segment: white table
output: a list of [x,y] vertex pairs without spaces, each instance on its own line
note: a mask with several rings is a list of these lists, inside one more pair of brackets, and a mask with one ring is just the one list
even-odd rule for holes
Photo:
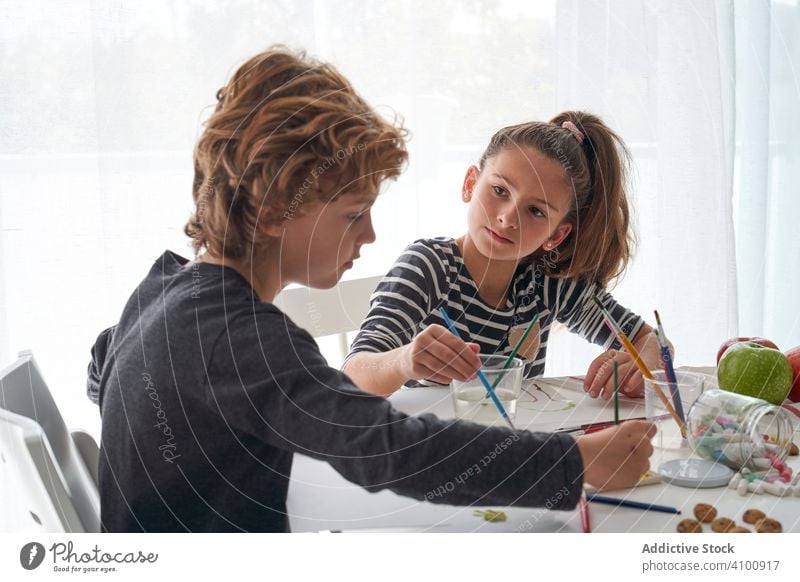
[[[508,521],[497,523],[487,522],[473,515],[476,507],[457,507],[418,501],[389,492],[369,493],[345,480],[326,463],[296,454],[292,472],[288,500],[291,527],[293,532],[314,532],[328,530],[358,531],[581,532],[581,523],[578,511],[550,511],[538,508],[490,507],[507,513]],[[710,503],[718,509],[720,516],[726,516],[740,523],[743,510],[755,508],[782,522],[785,531],[800,531],[800,498],[748,494],[743,497],[728,488],[701,489],[697,490],[661,483],[605,493],[611,496],[677,507],[684,513],[680,516],[590,503],[592,530],[596,532],[674,532],[678,521],[691,516],[695,503]],[[527,394],[521,399],[515,423],[518,428],[545,431],[613,418],[613,403],[585,396],[579,381],[568,379],[540,379],[533,380],[546,394],[527,383],[527,390],[539,398],[536,402]],[[396,408],[409,414],[433,413],[442,418],[453,418],[453,407],[448,388],[403,388],[389,399]],[[644,416],[643,400],[620,397],[620,416],[624,419]],[[669,451],[657,450],[650,461],[654,470],[665,460],[691,456],[691,450],[686,449]],[[800,470],[799,457],[789,457],[789,463],[795,471]],[[714,369],[693,368],[697,371],[710,372]],[[567,409],[571,401],[575,406]]]

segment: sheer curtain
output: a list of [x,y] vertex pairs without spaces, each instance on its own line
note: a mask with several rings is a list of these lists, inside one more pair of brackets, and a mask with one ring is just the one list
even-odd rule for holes
[[[654,309],[658,309],[668,335],[676,347],[677,365],[711,365],[720,342],[735,333],[737,325],[737,296],[731,198],[734,139],[734,100],[733,3],[705,1],[643,2],[624,0],[581,2],[558,3],[559,49],[558,108],[585,108],[598,112],[628,142],[636,164],[634,205],[640,244],[633,264],[614,292],[617,297],[652,323]],[[587,356],[598,353],[570,334],[563,333],[556,337],[562,344],[551,352],[554,366],[563,371],[575,365],[572,355],[581,349]]]
[[797,225],[800,218],[800,198],[797,179],[800,174],[800,13],[797,2],[760,2],[737,3],[735,20],[736,42],[736,128],[737,140],[734,198],[740,329],[741,335],[762,335],[773,340],[784,350],[800,344],[800,310],[797,305],[797,291],[800,287],[800,236]]
[[[2,0],[0,85],[0,364],[11,363],[19,349],[33,348],[69,424],[97,432],[99,417],[84,395],[85,369],[95,334],[116,321],[128,295],[165,247],[190,256],[181,228],[191,209],[192,147],[218,89],[237,64],[270,44],[281,42],[334,62],[372,103],[403,115],[412,133],[410,168],[381,198],[375,208],[378,237],[348,277],[382,274],[405,245],[418,237],[462,234],[466,212],[459,196],[463,174],[498,127],[528,119],[545,119],[568,107],[598,112],[630,145],[637,167],[634,204],[640,241],[637,257],[614,294],[649,320],[657,307],[678,350],[678,364],[709,364],[721,340],[738,332],[771,335],[782,345],[800,344],[797,315],[789,295],[798,282],[798,240],[789,217],[799,215],[792,173],[798,169],[797,71],[800,10],[796,2],[652,1],[367,1],[77,1],[69,3]],[[581,373],[598,349],[565,332],[553,333],[548,373]]]

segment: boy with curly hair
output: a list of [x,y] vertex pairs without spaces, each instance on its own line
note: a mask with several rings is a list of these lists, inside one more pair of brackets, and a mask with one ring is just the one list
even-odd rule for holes
[[452,504],[544,505],[556,490],[564,492],[556,508],[572,508],[577,503],[584,479],[595,484],[632,484],[649,466],[651,424],[636,422],[584,437],[529,432],[401,414],[386,399],[359,391],[345,374],[328,366],[312,337],[271,303],[282,288],[291,283],[331,288],[358,257],[361,246],[376,239],[369,214],[383,180],[397,178],[407,157],[404,130],[378,115],[333,67],[282,48],[273,48],[246,61],[218,94],[218,103],[195,149],[194,213],[186,226],[197,257],[192,262],[169,251],[160,256],[130,298],[117,324],[102,333],[92,351],[87,392],[101,406],[102,436],[99,472],[103,531],[289,531],[286,502],[293,452],[327,461],[345,477],[371,491],[387,489],[419,499],[465,471],[504,442],[503,457],[432,501]]

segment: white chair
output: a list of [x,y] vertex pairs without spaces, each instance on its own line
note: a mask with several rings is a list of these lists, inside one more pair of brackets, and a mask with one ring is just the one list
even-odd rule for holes
[[[341,282],[333,289],[323,290],[301,287],[285,289],[275,300],[275,305],[281,309],[299,326],[306,329],[314,338],[337,334],[342,361],[347,355],[349,348],[347,333],[358,329],[368,313],[370,296],[382,278],[378,276]],[[359,488],[347,482],[326,463],[295,453],[287,499],[287,507],[293,529],[297,524],[296,514],[304,514],[306,508],[324,505],[329,489],[318,483],[319,478],[334,483],[334,487]]]
[[0,409],[0,533],[39,532],[43,533],[84,532],[83,524],[64,485],[64,477],[55,460],[54,454],[41,427],[31,419]]
[[[30,419],[39,427],[45,438],[57,470],[48,474],[59,476],[50,485],[55,488],[55,481],[59,481],[80,519],[81,531],[95,532],[100,530],[100,503],[97,485],[97,465],[99,450],[93,438],[82,430],[70,433],[30,351],[20,352],[18,360],[0,373],[0,409]],[[73,523],[68,520],[65,527],[70,526],[69,531],[77,531]],[[27,430],[30,435],[30,427],[22,427]]]
[[298,326],[303,328],[315,337],[338,334],[340,350],[343,359],[349,351],[347,333],[358,329],[368,313],[370,296],[383,277],[378,276],[340,282],[333,288],[324,290],[301,287],[286,289],[276,297],[274,304],[287,314]]

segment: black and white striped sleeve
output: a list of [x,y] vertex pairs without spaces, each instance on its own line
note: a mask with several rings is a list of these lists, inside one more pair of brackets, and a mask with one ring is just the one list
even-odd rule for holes
[[421,242],[415,242],[407,248],[379,284],[370,299],[370,309],[353,342],[344,364],[358,352],[370,352],[377,353],[389,351],[410,343],[416,334],[421,330],[420,326],[439,302],[439,298],[446,289],[445,265],[433,248]]
[[545,301],[549,303],[556,319],[567,326],[573,332],[593,343],[602,346],[604,350],[613,349],[620,350],[624,348],[605,323],[603,314],[594,302],[592,296],[598,297],[625,334],[633,341],[645,322],[642,318],[617,302],[612,295],[594,283],[571,279],[550,279],[546,283]]

